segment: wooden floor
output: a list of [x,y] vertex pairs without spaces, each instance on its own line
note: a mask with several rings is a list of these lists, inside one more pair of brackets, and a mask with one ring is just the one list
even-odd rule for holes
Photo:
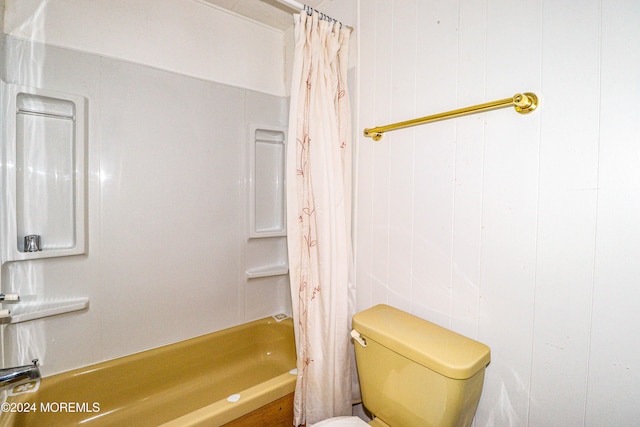
[[224,425],[223,427],[293,427],[293,392],[248,414],[242,417]]

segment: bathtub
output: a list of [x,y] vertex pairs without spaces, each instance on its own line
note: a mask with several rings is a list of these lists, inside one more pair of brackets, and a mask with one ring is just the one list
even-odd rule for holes
[[[286,402],[295,388],[295,348],[292,320],[288,319],[278,322],[273,318],[266,318],[174,344],[66,372],[12,387],[5,392],[6,401],[1,405],[0,426],[121,426],[125,425],[177,427],[196,426],[220,426],[249,414],[260,413],[260,408],[272,407],[274,402]],[[280,407],[280,412],[290,412],[292,408]]]

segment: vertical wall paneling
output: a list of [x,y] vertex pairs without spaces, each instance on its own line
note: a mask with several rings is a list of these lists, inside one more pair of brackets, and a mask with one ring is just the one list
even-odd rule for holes
[[640,322],[638,303],[640,299],[640,265],[637,261],[640,254],[640,228],[638,224],[640,209],[640,113],[633,100],[640,92],[640,34],[637,29],[640,24],[640,3],[633,1],[602,0],[602,33],[600,137],[597,218],[592,325],[590,346],[586,421],[587,425],[640,425],[640,413],[637,409],[637,398],[640,394],[640,344],[637,338],[637,326]]
[[[362,114],[363,126],[433,113],[531,91],[541,95],[541,108],[531,115],[521,116],[509,109],[388,133],[378,145],[364,139],[376,154],[358,155],[359,167],[375,177],[371,183],[358,182],[358,198],[366,191],[371,201],[366,208],[358,203],[356,223],[366,217],[372,235],[358,235],[358,248],[366,242],[367,264],[356,263],[358,281],[374,276],[377,288],[390,290],[357,306],[382,301],[402,306],[410,299],[412,312],[487,343],[493,349],[475,425],[638,425],[637,397],[640,390],[637,374],[640,349],[633,333],[640,320],[637,309],[640,249],[637,219],[640,208],[640,114],[634,104],[640,91],[639,4],[628,0],[546,1],[460,0],[449,2],[416,2],[416,26],[407,23],[408,9],[415,5],[407,1],[360,2],[361,64],[370,63],[369,53],[377,52],[375,74],[361,66],[359,72],[362,113],[377,115],[373,124]],[[413,155],[412,200],[406,199],[404,161]],[[398,40],[415,41],[415,57],[408,56]],[[408,290],[402,284],[408,273],[399,269],[409,265],[412,284]],[[412,229],[411,248],[405,248],[403,233]],[[386,62],[390,44],[394,49],[391,69]],[[411,217],[413,226],[401,223]],[[387,25],[395,27],[390,36]]]
[[[451,272],[453,189],[455,148],[455,121],[444,121],[414,128],[416,139],[414,161],[414,219],[413,254],[412,311],[447,327],[450,322]],[[417,10],[418,22],[416,33],[417,40],[416,81],[416,114],[410,118],[428,115],[443,111],[454,109],[456,100],[457,42],[456,30],[458,23],[456,3],[426,2],[419,1]]]
[[[492,403],[478,412],[479,424],[518,425],[526,423],[529,404],[529,392],[535,273],[538,186],[539,172],[539,114],[520,116],[509,109],[485,114],[486,125],[483,164],[483,192],[480,313],[479,339],[492,348],[491,372],[485,383],[484,399]],[[486,95],[490,100],[512,95],[513,91],[538,91],[540,82],[540,6],[540,2],[516,3],[499,0],[489,0],[487,11]]]
[[375,193],[373,189],[375,164],[374,157],[377,144],[362,136],[362,130],[357,127],[358,121],[362,127],[367,126],[375,121],[375,94],[374,89],[378,59],[376,55],[376,43],[365,43],[364,40],[371,40],[376,38],[376,6],[375,2],[359,5],[358,29],[355,35],[358,40],[358,51],[357,80],[358,86],[357,109],[360,116],[355,120],[356,168],[356,179],[354,179],[356,202],[354,206],[356,240],[354,240],[356,277],[356,302],[358,311],[371,306],[373,266],[373,236],[375,212],[373,208]]
[[[599,1],[582,2],[579,9],[570,1],[545,2],[543,8],[542,92],[545,106],[541,111],[542,130],[540,152],[540,174],[536,268],[535,307],[531,394],[529,425],[577,425],[583,422],[585,402],[593,277],[593,270],[584,266],[593,266],[595,240],[597,185],[597,164],[599,133],[599,29],[600,21]],[[568,102],[577,93],[581,94],[581,109],[572,108]],[[573,396],[568,401],[561,396]],[[567,27],[567,20],[575,23]]]
[[[389,268],[388,264],[389,250],[389,199],[390,195],[389,172],[389,153],[393,140],[386,138],[373,145],[373,165],[374,165],[372,186],[373,190],[373,228],[372,232],[373,246],[372,285],[372,303],[387,302]],[[376,79],[372,88],[375,99],[374,123],[388,123],[390,119],[393,73],[393,65],[391,61],[393,46],[393,2],[389,0],[378,0],[374,3],[376,8],[375,21],[375,37],[376,41],[374,57],[376,61],[375,73]],[[365,141],[366,144],[374,141]]]
[[[414,130],[406,130],[388,134],[389,154],[389,186],[395,190],[389,192],[389,277],[388,281],[389,293],[389,302],[400,309],[411,310],[410,297],[411,293],[412,257],[406,255],[410,251],[413,235],[412,222],[413,208],[414,140]],[[417,59],[416,50],[416,0],[406,0],[394,3],[394,21],[392,27],[393,48],[386,60],[390,62],[392,73],[392,87],[390,109],[390,120],[394,122],[404,120],[415,115],[415,83],[417,71],[416,66]]]
[[[456,130],[454,195],[452,285],[451,324],[453,328],[470,337],[477,338],[478,328],[478,305],[480,289],[480,263],[482,207],[482,190],[484,135],[484,115],[475,115],[456,120]],[[458,28],[458,71],[457,90],[458,108],[485,102],[484,82],[486,78],[484,65],[486,32],[486,1],[478,1],[460,0],[459,5]]]

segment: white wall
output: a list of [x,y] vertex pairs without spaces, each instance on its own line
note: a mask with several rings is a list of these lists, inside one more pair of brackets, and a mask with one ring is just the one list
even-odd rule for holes
[[[22,296],[49,299],[89,296],[90,309],[2,327],[5,365],[27,364],[32,358],[39,358],[44,376],[195,336],[290,309],[286,276],[247,281],[245,274],[247,266],[255,267],[262,250],[248,247],[247,207],[248,124],[285,125],[288,114],[286,98],[267,93],[282,85],[283,75],[261,70],[266,80],[257,91],[235,86],[251,85],[248,80],[222,83],[211,81],[225,73],[241,75],[250,61],[224,66],[218,63],[207,79],[199,75],[198,63],[182,64],[182,38],[156,56],[146,57],[134,48],[124,60],[101,50],[100,45],[80,46],[86,40],[78,33],[63,33],[95,11],[106,13],[97,2],[76,4],[77,21],[39,20],[37,11],[32,11],[38,38],[44,34],[44,43],[20,39],[31,35],[16,18],[16,8],[28,2],[7,2],[7,27],[15,29],[15,36],[6,37],[4,81],[84,96],[88,104],[88,255],[3,263],[1,285],[4,292],[18,291]],[[248,50],[268,48],[260,44],[275,31],[235,16],[220,14],[223,26],[191,26],[187,15],[182,22],[169,27],[172,33],[180,30],[185,38],[221,38],[232,41],[249,36],[242,27],[250,24],[260,33],[242,42]],[[134,45],[138,42],[152,45],[162,26],[139,29],[134,18],[169,20],[156,15],[157,2],[128,2],[132,16],[105,15],[100,18],[119,28],[118,37]],[[194,23],[210,8],[186,0],[184,7],[198,5],[203,9],[191,10]],[[282,55],[282,34],[278,32],[279,45],[274,56]],[[70,2],[47,2],[48,7],[67,6]],[[171,62],[184,65],[186,69],[172,69]],[[51,42],[46,35],[65,34]],[[119,22],[127,16],[131,21]]]
[[640,111],[635,106],[640,74],[640,3],[629,0],[543,1],[515,2],[503,0],[429,2],[418,0],[359,1],[359,129],[508,97],[519,91],[534,91],[541,96],[541,109],[530,117],[503,110],[386,134],[380,143],[359,136],[357,191],[357,280],[359,309],[384,301],[487,343],[492,351],[476,426],[640,425],[637,398],[640,394],[640,347],[635,326],[639,324],[640,238]]
[[284,95],[284,65],[282,32],[236,15],[232,15],[207,3],[197,0],[163,0],[159,2],[148,0],[70,0],[53,2],[38,0],[8,0],[6,7],[5,32],[12,36],[139,63],[191,76],[259,91],[280,96]]

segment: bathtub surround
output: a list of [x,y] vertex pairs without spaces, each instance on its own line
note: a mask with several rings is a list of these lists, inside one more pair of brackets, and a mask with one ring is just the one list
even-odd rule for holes
[[295,48],[293,65],[287,160],[287,213],[288,247],[293,315],[295,323],[298,371],[294,405],[294,425],[312,424],[333,416],[351,415],[351,366],[349,333],[354,304],[352,276],[351,213],[351,175],[352,155],[351,114],[347,84],[347,72],[350,30],[323,19],[315,11],[312,15],[302,12],[295,15]]
[[[38,2],[20,1],[6,4],[8,31],[17,35],[2,37],[4,82],[83,96],[87,101],[87,237],[87,254],[50,259],[9,262],[2,265],[2,291],[44,298],[90,298],[88,310],[3,327],[4,366],[21,365],[39,357],[44,376],[186,339],[279,312],[290,312],[287,275],[248,280],[245,272],[273,254],[273,246],[248,242],[247,203],[248,136],[250,123],[287,125],[288,103],[280,87],[257,83],[261,78],[282,80],[282,32],[215,10],[217,18],[226,22],[209,28],[248,39],[242,46],[258,51],[271,50],[268,61],[247,80],[237,83],[260,91],[234,86],[226,72],[247,76],[244,65],[230,63],[224,70],[218,61],[209,60],[211,75],[201,75],[196,64],[202,56],[181,62],[182,69],[171,70],[166,61],[177,61],[184,40],[168,43],[155,62],[141,54],[143,44],[157,50],[158,27],[138,37],[129,20],[145,20],[144,2],[125,2],[129,12],[111,24],[122,26],[118,38],[128,33],[131,43],[104,44],[129,53],[87,48],[79,28],[70,23],[65,32],[59,27],[74,15],[93,23],[86,31],[94,31],[110,19],[108,13],[100,19],[88,15],[94,3],[75,4],[76,10],[61,21],[40,16],[16,21],[15,14]],[[277,50],[260,45],[275,36],[279,41]],[[279,251],[284,251],[284,238],[272,238]],[[147,2],[150,9],[162,16],[155,9],[169,3]],[[66,7],[67,2],[47,2],[48,8]],[[185,25],[182,32],[199,31],[203,28]],[[212,7],[202,6],[201,20]],[[44,43],[25,40],[21,37],[42,39]],[[40,23],[28,31],[29,21]],[[177,22],[166,26],[176,31]],[[213,82],[214,77],[228,84]]]

